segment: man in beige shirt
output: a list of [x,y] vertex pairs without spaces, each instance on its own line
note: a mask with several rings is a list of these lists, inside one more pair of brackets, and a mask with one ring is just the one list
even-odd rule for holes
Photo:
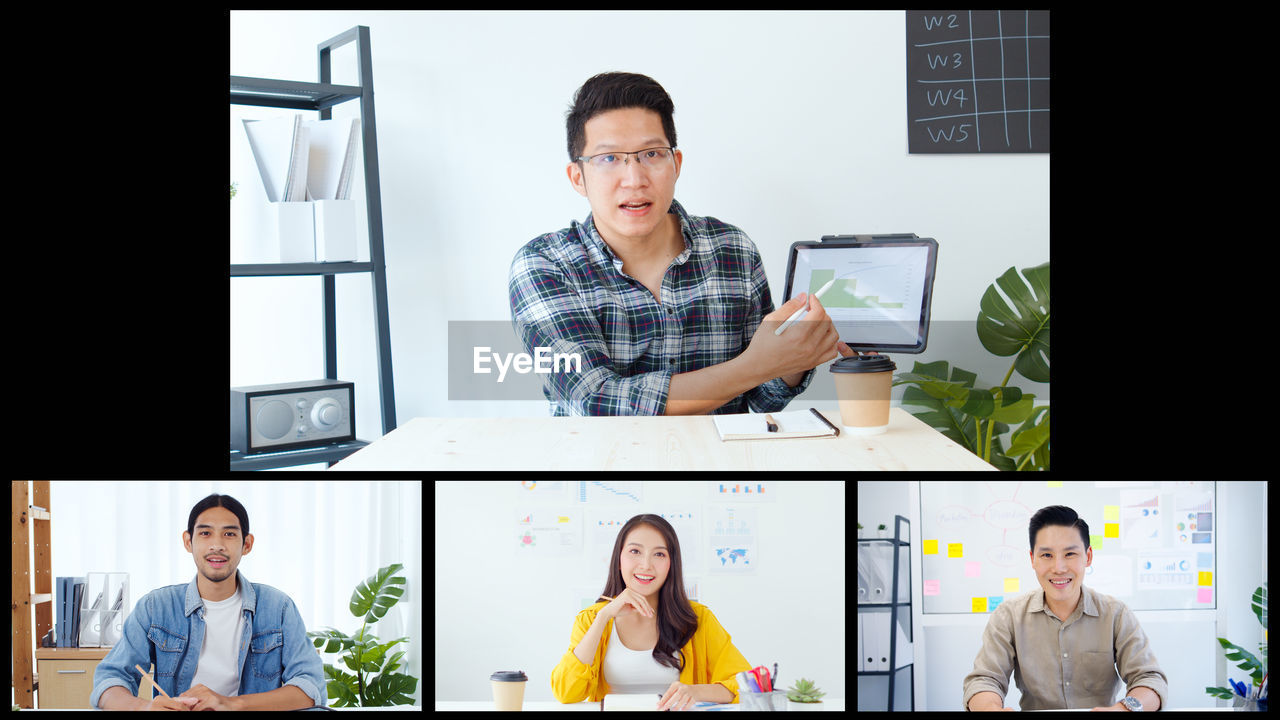
[[[1050,506],[1039,510],[1030,520],[1031,562],[1042,589],[1018,595],[996,607],[983,633],[983,644],[963,685],[963,705],[970,710],[1012,710],[1003,706],[1011,671],[1021,692],[1021,710],[1090,708],[1094,710],[1155,711],[1167,704],[1167,680],[1134,613],[1122,601],[1083,586],[1084,570],[1093,563],[1087,525],[1070,507]],[[1126,694],[1116,703],[1122,679]]]

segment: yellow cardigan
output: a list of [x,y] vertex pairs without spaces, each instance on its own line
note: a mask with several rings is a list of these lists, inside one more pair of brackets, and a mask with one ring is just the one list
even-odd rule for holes
[[[750,670],[752,666],[732,643],[730,636],[707,607],[697,602],[689,601],[697,617],[698,624],[694,635],[681,650],[685,663],[678,680],[686,684],[703,684],[720,683],[732,693],[732,703],[738,703],[738,687],[735,677],[737,672]],[[582,610],[575,619],[569,648],[551,674],[551,683],[554,695],[561,703],[576,703],[584,700],[599,701],[610,691],[602,675],[603,660],[611,634],[613,620],[607,621],[591,666],[584,665],[573,652],[607,602],[602,601]]]

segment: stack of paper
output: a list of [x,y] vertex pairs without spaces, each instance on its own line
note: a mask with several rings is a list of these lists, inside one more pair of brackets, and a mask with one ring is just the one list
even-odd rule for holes
[[301,115],[262,120],[243,120],[244,126],[269,202],[298,202],[314,200],[347,199],[355,165],[359,134],[359,119],[312,121],[304,121]]

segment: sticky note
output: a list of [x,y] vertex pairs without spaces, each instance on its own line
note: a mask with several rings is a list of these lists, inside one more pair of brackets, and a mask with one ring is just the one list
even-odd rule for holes
[[1050,488],[1059,488],[1063,487],[1063,481],[1060,480],[1056,481],[1049,480],[1051,481],[1046,481],[1046,486]]
[[989,610],[994,612],[999,605],[1003,602],[1003,596],[994,596],[989,599]]
[[1015,577],[1004,579],[1004,592],[1008,593],[1011,592],[1020,592],[1020,579]]
[[1096,551],[1097,549],[1102,547],[1104,542],[1104,536],[1102,535],[1090,534],[1090,547]]
[[1213,591],[1211,587],[1203,587],[1198,589],[1198,593],[1197,602],[1204,604],[1211,604],[1213,601]]
[[981,563],[971,561],[965,563],[965,577],[980,577],[981,575],[980,568],[981,570]]
[[1212,579],[1212,571],[1201,571],[1198,573],[1199,577],[1198,586],[1210,586],[1213,584]]
[[1104,505],[1104,521],[1119,521],[1119,505]]
[[963,557],[962,543],[948,543],[948,557],[955,558]]
[[983,613],[987,612],[987,597],[972,597],[972,612],[979,613]]
[[929,555],[938,553],[938,541],[935,539],[931,540],[923,540],[923,554]]
[[1104,523],[1105,533],[1105,537],[1110,538],[1119,538],[1119,523]]
[[940,594],[940,581],[935,579],[936,580],[923,580],[923,594],[927,596]]

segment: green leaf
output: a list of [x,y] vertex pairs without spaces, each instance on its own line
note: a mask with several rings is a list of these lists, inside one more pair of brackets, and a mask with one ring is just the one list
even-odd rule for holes
[[[1020,457],[1029,453],[1036,453],[1043,449],[1047,451],[1050,435],[1050,414],[1048,405],[1035,409],[1034,416],[1016,432],[1012,436],[1008,454],[1013,457]],[[1036,469],[1048,469],[1047,454],[1043,466]],[[1038,458],[1034,458],[1030,464],[1039,465]]]
[[1268,616],[1267,610],[1268,606],[1268,591],[1267,582],[1255,589],[1252,599],[1252,610],[1258,618],[1263,628],[1267,628]]
[[416,690],[417,678],[404,674],[394,673],[383,673],[375,678],[366,688],[366,696],[370,706],[404,705],[413,703],[412,693]]
[[350,609],[354,616],[363,616],[365,623],[374,623],[381,619],[403,594],[406,581],[403,577],[393,576],[394,573],[403,568],[402,564],[396,563],[380,569],[376,574],[365,579],[354,591],[350,601]]
[[[998,356],[1008,356],[1016,354],[1015,369],[1030,381],[1050,382],[1050,315],[1049,270],[1051,264],[1047,262],[1039,266],[1023,269],[1021,277],[1012,266],[987,289],[980,301],[980,312],[977,319],[977,333],[980,341],[987,350]],[[996,290],[997,284],[1008,300]]]
[[325,630],[307,632],[307,636],[313,639],[314,646],[321,649],[322,653],[332,653],[349,648],[355,643],[354,639],[332,628]]
[[1205,691],[1209,694],[1222,699],[1230,700],[1234,695],[1233,691],[1227,688],[1219,687],[1206,687]]
[[1231,643],[1224,638],[1217,638],[1219,643],[1223,646],[1226,658],[1232,661],[1240,661],[1237,666],[1249,673],[1256,683],[1260,683],[1265,672],[1262,665],[1255,656],[1243,648]]

